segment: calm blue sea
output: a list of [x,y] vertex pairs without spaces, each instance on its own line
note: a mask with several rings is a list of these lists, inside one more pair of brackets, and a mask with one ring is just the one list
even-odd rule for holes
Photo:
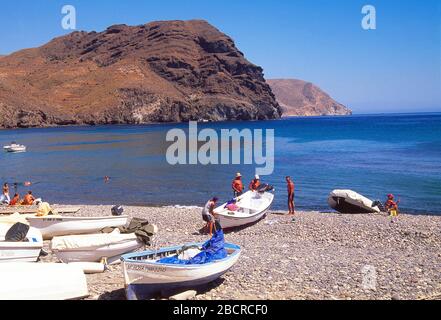
[[[234,128],[275,129],[275,172],[263,179],[276,187],[275,209],[286,209],[286,191],[284,177],[291,174],[296,184],[296,204],[299,209],[328,210],[327,196],[331,190],[338,188],[352,189],[373,199],[385,199],[386,194],[393,193],[401,200],[401,209],[411,213],[430,213],[441,214],[441,113],[431,114],[406,114],[333,117],[294,118],[274,121],[209,123],[199,124],[199,128],[228,129]],[[157,124],[141,126],[109,126],[11,130],[0,131],[0,146],[15,141],[28,146],[28,152],[19,154],[0,153],[0,182],[18,183],[31,180],[33,193],[52,203],[83,204],[193,205],[202,206],[209,197],[216,195],[226,201],[231,195],[230,182],[237,170],[243,173],[247,185],[254,174],[255,165],[194,165],[172,166],[167,163],[165,155],[168,145],[164,137],[171,128],[187,128],[188,124]],[[20,185],[18,191],[22,194],[29,189]],[[111,176],[110,183],[104,183],[103,176]]]

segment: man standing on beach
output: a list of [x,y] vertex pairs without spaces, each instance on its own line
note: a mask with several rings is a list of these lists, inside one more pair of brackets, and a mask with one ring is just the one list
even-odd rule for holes
[[241,195],[242,195],[244,188],[242,180],[242,176],[241,173],[237,173],[235,178],[232,183],[232,186],[234,197],[238,197]]
[[294,215],[295,213],[294,197],[295,193],[295,187],[294,183],[291,178],[292,177],[287,176],[286,178],[288,195],[288,201],[289,215]]
[[207,223],[206,226],[206,230],[207,228],[211,237],[212,233],[213,228],[216,218],[216,216],[214,212],[215,206],[218,200],[218,197],[214,197],[206,203],[202,211],[202,216],[203,220]]

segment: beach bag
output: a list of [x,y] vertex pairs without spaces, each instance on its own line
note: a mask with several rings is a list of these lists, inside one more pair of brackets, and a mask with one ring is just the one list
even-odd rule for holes
[[36,214],[37,217],[41,217],[46,216],[50,214],[52,214],[52,209],[49,204],[50,203],[45,202],[41,202],[43,203],[40,203]]

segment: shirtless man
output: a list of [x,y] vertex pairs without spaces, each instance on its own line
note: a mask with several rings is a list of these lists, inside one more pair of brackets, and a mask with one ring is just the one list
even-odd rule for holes
[[23,201],[23,203],[21,204],[26,205],[32,205],[34,203],[35,199],[32,194],[32,191],[30,191],[24,196]]
[[295,193],[295,187],[294,183],[291,178],[292,177],[287,176],[286,178],[288,195],[288,201],[289,215],[294,215],[295,213],[294,197]]

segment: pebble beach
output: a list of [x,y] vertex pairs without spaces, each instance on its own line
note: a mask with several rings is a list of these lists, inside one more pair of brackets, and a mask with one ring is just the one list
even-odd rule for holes
[[[230,271],[213,283],[199,290],[193,300],[240,300],[285,299],[294,300],[313,299],[337,300],[382,299],[441,299],[441,216],[401,214],[393,223],[388,216],[371,214],[355,215],[343,215],[335,213],[311,212],[298,212],[294,218],[279,212],[270,212],[265,219],[249,227],[226,233],[226,241],[242,246],[242,254],[238,262]],[[152,243],[154,248],[208,240],[208,236],[200,231],[204,225],[200,213],[201,208],[153,207],[125,207],[125,214],[146,219],[160,228]],[[105,273],[87,275],[90,296],[86,299],[120,300],[125,298],[124,282],[121,265],[112,265]],[[111,206],[82,206],[77,216],[109,216]],[[56,261],[56,257],[49,253],[41,262]],[[366,271],[370,276],[366,285]],[[44,248],[49,252],[47,240]]]

